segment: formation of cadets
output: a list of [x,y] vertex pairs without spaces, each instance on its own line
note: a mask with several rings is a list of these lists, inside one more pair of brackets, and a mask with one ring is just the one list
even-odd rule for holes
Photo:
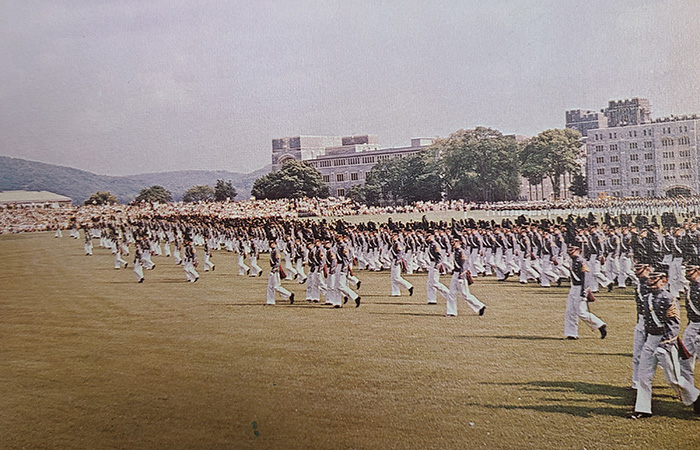
[[[361,306],[360,281],[355,271],[389,271],[388,293],[392,296],[413,295],[415,287],[401,275],[425,271],[427,304],[436,304],[438,293],[445,299],[447,317],[457,315],[458,298],[463,299],[476,315],[484,315],[487,306],[471,293],[469,287],[478,277],[493,276],[502,283],[512,277],[522,284],[538,283],[543,289],[561,285],[563,279],[571,282],[564,319],[564,338],[577,340],[579,319],[605,339],[608,325],[588,309],[596,291],[635,286],[638,320],[634,333],[632,387],[638,392],[632,419],[651,417],[651,382],[658,365],[682,402],[700,414],[700,392],[694,385],[694,363],[700,347],[700,226],[691,220],[678,224],[675,214],[666,213],[659,224],[656,217],[606,214],[599,223],[593,215],[534,221],[523,216],[512,220],[431,222],[424,217],[422,221],[376,223],[371,221],[352,224],[342,220],[302,220],[290,218],[219,218],[209,215],[146,215],[133,219],[97,217],[84,226],[86,255],[92,254],[92,239],[113,252],[115,270],[126,266],[131,244],[134,249],[133,269],[138,282],[144,282],[144,271],[156,268],[151,256],[172,255],[176,264],[182,264],[187,282],[197,282],[200,252],[203,271],[215,270],[213,251],[237,252],[238,276],[260,277],[265,271],[259,264],[260,253],[269,253],[268,281],[265,305],[275,305],[277,296],[293,305],[296,296],[282,285],[283,281],[305,284],[306,301],[341,308],[349,302]],[[681,337],[680,300],[685,299],[689,324]],[[78,237],[78,223],[71,223],[71,236]],[[441,276],[450,276],[448,284],[441,282]]]

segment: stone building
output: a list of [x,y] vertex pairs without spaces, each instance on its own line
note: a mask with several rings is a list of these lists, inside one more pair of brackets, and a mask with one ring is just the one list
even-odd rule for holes
[[589,198],[597,198],[603,196],[626,197],[653,197],[700,194],[698,139],[700,119],[697,115],[687,116],[673,116],[652,120],[648,99],[633,99],[611,103],[606,112],[609,126],[589,130],[587,142],[587,171]]
[[342,197],[354,186],[364,184],[368,172],[378,163],[385,160],[396,158],[401,158],[418,153],[433,143],[433,138],[416,138],[411,140],[411,145],[404,147],[380,148],[376,135],[357,135],[344,137],[330,136],[301,136],[276,139],[272,141],[273,149],[272,158],[273,170],[278,170],[282,163],[290,158],[308,162],[320,172],[324,181],[328,184],[331,196]]

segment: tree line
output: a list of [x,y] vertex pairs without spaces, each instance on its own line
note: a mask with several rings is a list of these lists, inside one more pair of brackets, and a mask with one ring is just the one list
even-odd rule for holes
[[[577,162],[581,148],[581,135],[573,129],[550,129],[522,142],[491,128],[479,127],[469,130],[459,130],[444,138],[440,138],[418,154],[379,162],[366,174],[364,185],[356,185],[346,194],[355,201],[369,205],[407,203],[459,199],[477,202],[492,202],[518,200],[520,192],[520,176],[525,177],[532,185],[538,185],[545,179],[550,179],[556,200],[561,197],[561,180],[565,173],[573,175],[571,191],[574,195],[585,196],[587,191],[586,181]],[[291,159],[283,163],[281,168],[255,180],[251,193],[257,199],[270,199],[312,197],[324,198],[329,196],[329,188],[318,171],[308,163]],[[216,186],[193,186],[183,194],[183,201],[188,202],[233,200],[237,194],[230,181],[217,180]],[[152,186],[141,191],[134,202],[172,202],[172,194],[160,186]],[[85,204],[116,203],[116,198],[109,193],[99,192],[87,199]]]

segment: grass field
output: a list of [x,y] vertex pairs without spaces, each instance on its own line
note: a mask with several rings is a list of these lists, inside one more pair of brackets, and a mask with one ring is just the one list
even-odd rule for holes
[[157,266],[140,285],[131,270],[112,270],[112,254],[97,248],[94,257],[83,256],[82,240],[55,239],[48,233],[0,236],[0,254],[5,262],[0,268],[0,448],[67,448],[78,449],[131,448],[436,448],[698,448],[700,420],[674,397],[658,370],[654,388],[654,417],[641,422],[625,419],[635,403],[631,383],[631,338],[636,316],[631,288],[600,295],[592,310],[608,323],[609,337],[602,341],[582,323],[579,341],[563,341],[563,317],[568,287],[546,289],[512,280],[500,284],[491,277],[478,279],[471,289],[489,307],[480,318],[461,301],[459,317],[444,318],[445,304],[425,305],[425,274],[406,276],[417,287],[414,297],[389,298],[389,273],[360,273],[362,306],[335,310],[304,302],[303,285],[284,284],[297,294],[297,303],[264,307],[266,278],[236,277],[234,254],[215,253],[216,272],[203,273],[198,283],[186,283],[183,270],[166,257],[155,257]]

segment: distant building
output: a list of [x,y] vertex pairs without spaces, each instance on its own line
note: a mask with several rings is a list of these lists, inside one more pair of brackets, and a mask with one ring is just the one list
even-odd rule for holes
[[566,111],[566,122],[565,124],[566,128],[575,129],[585,138],[588,136],[588,130],[593,129],[603,128],[607,127],[607,118],[603,112],[596,112],[594,111],[577,109],[577,110]]
[[659,119],[652,119],[649,101],[645,99],[634,99],[611,102],[605,112],[609,126],[589,130],[587,144],[587,173],[589,197],[596,198],[604,196],[625,197],[644,197],[690,195],[700,195],[698,136],[700,129],[700,119],[697,115],[687,116],[675,116]]
[[72,199],[68,197],[46,191],[4,191],[0,192],[0,207],[19,206],[46,207],[63,207],[72,205]]
[[419,153],[433,143],[433,138],[417,138],[411,140],[411,145],[405,147],[379,148],[377,135],[359,135],[346,137],[328,136],[302,136],[272,139],[273,151],[272,158],[273,170],[278,170],[286,159],[294,159],[308,162],[320,172],[324,181],[328,184],[331,196],[344,197],[353,186],[364,184],[368,172],[379,162],[395,158],[401,158]]

